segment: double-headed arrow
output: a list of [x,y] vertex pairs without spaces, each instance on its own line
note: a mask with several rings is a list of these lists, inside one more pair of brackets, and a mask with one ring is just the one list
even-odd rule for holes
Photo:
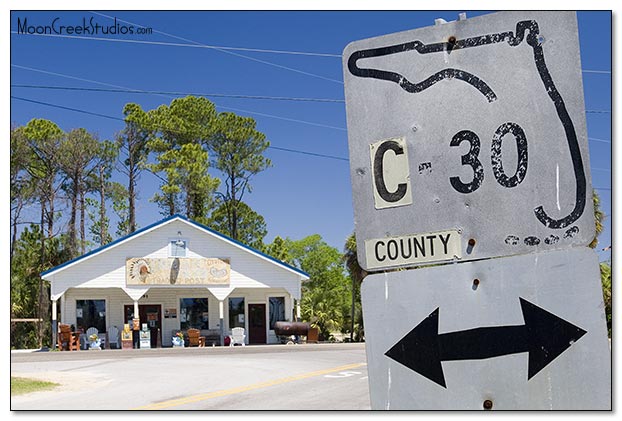
[[586,331],[521,298],[520,302],[525,325],[486,327],[440,334],[438,332],[438,308],[384,354],[390,358],[446,388],[441,361],[473,360],[484,359],[517,353],[529,352],[528,369],[528,381],[535,375],[584,335]]

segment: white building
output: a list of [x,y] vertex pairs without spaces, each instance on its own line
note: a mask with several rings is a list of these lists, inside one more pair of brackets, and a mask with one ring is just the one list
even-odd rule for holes
[[172,345],[171,338],[175,331],[197,328],[209,339],[220,345],[233,327],[244,327],[246,334],[246,344],[276,343],[277,339],[272,327],[276,320],[296,320],[301,293],[301,282],[310,278],[306,273],[240,243],[180,215],[174,215],[106,245],[42,273],[41,277],[51,283],[52,317],[54,332],[58,322],[72,325],[77,329],[97,328],[101,334],[114,327],[120,330],[138,313],[141,327],[146,323],[151,337],[151,347]]

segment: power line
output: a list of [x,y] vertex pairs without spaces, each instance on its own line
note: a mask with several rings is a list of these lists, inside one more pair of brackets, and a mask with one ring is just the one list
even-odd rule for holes
[[[122,118],[88,111],[45,102],[15,96],[11,95],[11,98],[22,101],[52,107],[99,117],[120,121],[126,121]],[[346,161],[350,160],[347,158],[311,152],[272,146],[268,146],[268,148],[292,153],[296,153],[311,156]],[[601,187],[592,187],[597,190],[611,191],[611,188]],[[164,179],[155,173],[153,174],[162,180]]]
[[582,69],[583,74],[584,73],[601,74],[611,74],[611,71],[603,70],[590,70]]
[[[110,42],[165,46],[176,47],[197,48],[221,50],[252,52],[287,55],[294,55],[320,57],[341,58],[341,55],[336,54],[308,52],[281,50],[240,47],[219,46],[213,45],[194,43],[196,44],[182,43],[177,43],[158,41],[150,41],[119,38],[105,38],[89,36],[66,35],[60,34],[23,34],[16,31],[11,31],[11,34],[22,35],[29,35],[45,37],[74,39]],[[154,31],[165,35],[169,35],[162,32]],[[118,21],[123,21],[117,18]]]
[[327,125],[319,123],[315,123],[297,119],[289,118],[285,117],[275,116],[268,114],[257,112],[253,112],[241,109],[230,107],[222,107],[220,108],[225,108],[231,110],[239,112],[244,112],[260,116],[276,118],[285,121],[293,122],[297,123],[301,123],[318,127],[334,129],[335,130],[346,131],[346,129],[342,127]]
[[261,95],[243,95],[229,94],[207,93],[181,92],[157,91],[130,89],[114,89],[94,88],[74,87],[60,86],[36,85],[12,84],[11,87],[22,88],[57,90],[81,91],[123,93],[161,95],[186,96],[190,95],[194,96],[245,99],[267,100],[286,101],[315,102],[338,103],[345,103],[344,99],[318,98],[290,97],[259,96]]
[[[159,41],[152,41],[136,40],[120,38],[106,38],[56,34],[22,34],[16,31],[11,31],[11,34],[30,35],[36,36],[77,39],[96,41],[129,43],[177,47],[212,49],[264,53],[270,54],[295,55],[334,58],[342,59],[342,54],[313,52],[282,50],[242,47],[219,46],[213,45],[203,44],[196,42],[192,44],[184,43],[175,43]],[[582,73],[611,75],[611,70],[601,70],[581,69]],[[181,39],[183,38],[155,30],[154,32]],[[110,16],[91,11],[91,13],[112,19]],[[117,18],[119,22],[132,23]],[[141,27],[149,28],[145,26],[134,24]]]
[[[324,53],[284,50],[266,49],[246,47],[240,47],[220,46],[203,44],[190,40],[194,44],[182,43],[175,43],[159,41],[152,41],[138,40],[119,38],[102,38],[98,37],[56,34],[22,34],[16,31],[11,31],[11,34],[28,35],[46,37],[75,39],[95,41],[113,42],[150,45],[192,48],[198,48],[231,51],[238,51],[274,54],[335,58],[341,59],[343,55],[331,53]],[[606,74],[610,75],[612,71],[604,70],[599,70],[581,69],[582,73],[597,74]],[[185,39],[156,30],[154,32],[181,39]],[[94,12],[90,12],[109,18],[113,18],[112,17]],[[121,22],[132,23],[123,20],[116,18]],[[253,58],[240,55],[242,57],[253,60]],[[330,79],[329,80],[341,83],[341,81]],[[274,63],[264,62],[264,64],[269,64],[274,65]],[[315,76],[323,78],[322,76],[310,74]],[[136,24],[144,28],[148,27]],[[298,71],[297,69],[288,69]]]
[[[324,124],[311,122],[303,120],[295,119],[279,116],[236,108],[217,105],[219,108],[229,110],[251,114],[287,121],[305,124],[318,127],[329,128],[343,131],[347,130],[345,128],[326,125]],[[22,69],[71,79],[79,80],[100,85],[123,89],[132,89],[127,87],[98,81],[91,80],[63,74],[19,65],[11,64],[11,66]],[[167,98],[174,99],[175,97],[170,95],[154,94]]]
[[[122,118],[88,111],[40,101],[15,96],[11,94],[11,98],[22,101],[66,110],[114,120],[123,122],[126,121]],[[307,155],[338,160],[345,161],[349,161],[348,158],[310,152],[273,146],[269,146],[269,148],[282,151]],[[611,188],[594,187],[593,189],[610,191]],[[600,168],[591,168],[594,170],[610,171],[611,170]]]
[[320,157],[325,158],[336,159],[334,160],[350,161],[348,160],[350,159],[341,157],[328,155],[309,152],[303,151],[294,150],[285,148],[271,146],[272,149],[284,151],[289,152],[299,153],[301,154]]
[[[131,89],[110,89],[94,88],[74,87],[60,86],[38,85],[14,84],[10,87],[37,89],[61,90],[80,91],[102,92],[121,93],[146,94],[172,96],[184,96],[191,95],[195,96],[245,99],[266,100],[289,101],[314,102],[337,103],[345,103],[345,99],[325,98],[286,97],[263,96],[257,95],[225,94],[211,93],[178,92],[174,91],[159,91]],[[607,110],[586,110],[586,113],[611,113]],[[608,143],[607,141],[599,140]]]
[[129,89],[119,85],[115,85],[98,81],[78,77],[49,71],[15,64],[11,64],[11,67],[13,67],[25,70],[46,74],[65,78],[82,81],[86,82],[100,85],[113,87],[118,88]]
[[[314,77],[333,82],[343,84],[342,81],[293,68],[239,54],[233,53],[231,51],[240,51],[279,54],[310,56],[318,57],[343,58],[338,54],[308,52],[281,50],[265,49],[242,47],[217,46],[204,44],[160,31],[154,30],[154,32],[167,36],[191,42],[193,44],[183,43],[171,43],[159,41],[131,40],[133,39],[91,37],[83,36],[55,34],[27,34],[34,36],[58,38],[111,42],[137,44],[177,47],[196,48],[210,49],[230,54],[253,61]],[[599,74],[611,74],[611,71],[582,69],[582,73]],[[122,20],[117,18],[118,21],[132,24],[146,28],[145,26]],[[112,19],[112,17],[94,12],[90,12],[92,13]],[[20,34],[16,31],[11,31],[11,34]]]
[[52,104],[40,101],[19,97],[11,95],[10,98],[26,102],[33,103],[46,106],[67,110],[81,113],[100,117],[114,120],[125,121],[121,118],[111,116],[103,114],[91,112],[74,108],[64,106],[55,104]]
[[[281,65],[240,54],[224,49],[215,47],[211,47],[212,49],[238,57],[264,64],[278,68],[309,76],[336,83],[343,84],[342,81],[307,72]],[[205,44],[192,40],[156,30],[152,28],[153,32],[194,44],[204,46]],[[118,21],[138,26],[145,27],[145,26],[109,16],[104,14],[91,11],[91,13],[111,19],[115,19]]]
[[589,141],[593,141],[605,143],[611,144],[611,141],[609,140],[594,138],[587,137]]
[[[13,64],[11,64],[11,67],[19,68],[25,70],[42,73],[65,78],[82,81],[129,91],[140,91],[137,90],[118,85],[77,77],[60,73],[37,69],[30,67]],[[264,117],[272,118],[299,123],[338,130],[342,131],[346,131],[346,128],[333,126],[296,119],[289,118],[235,108],[231,107],[219,106],[220,108],[257,115]],[[59,108],[63,108],[69,110],[97,116],[101,116],[105,118],[112,118],[112,117],[63,106],[58,106]],[[610,143],[612,142],[602,139],[588,137],[588,140],[593,141],[606,143]],[[152,94],[169,98],[175,98],[171,95],[153,91]],[[42,105],[47,105],[49,104],[16,97],[16,99],[38,103]]]
[[[11,95],[11,98],[22,101],[66,110],[90,115],[115,120],[125,122],[123,118],[102,114],[60,105],[15,96]],[[337,160],[348,161],[348,159],[340,157],[304,151],[272,146],[268,146],[268,148],[283,151],[325,158],[335,159]],[[177,133],[183,133],[179,131],[173,131]],[[157,129],[162,127],[154,127]]]

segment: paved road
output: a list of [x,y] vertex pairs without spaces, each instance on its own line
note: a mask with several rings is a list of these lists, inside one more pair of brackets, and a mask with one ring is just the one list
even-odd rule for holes
[[252,346],[228,348],[159,349],[122,351],[116,350],[65,352],[15,353],[11,355],[11,375],[51,380],[62,385],[54,390],[11,397],[11,410],[294,410],[370,410],[365,350],[363,344],[309,344],[292,346]]

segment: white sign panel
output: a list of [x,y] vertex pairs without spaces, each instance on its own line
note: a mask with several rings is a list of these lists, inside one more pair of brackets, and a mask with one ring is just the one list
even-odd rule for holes
[[354,42],[346,47],[343,54],[345,89],[356,236],[360,265],[366,269],[389,268],[414,264],[409,262],[387,261],[380,267],[371,259],[366,245],[367,241],[454,230],[462,233],[461,259],[469,260],[559,249],[588,244],[594,237],[593,208],[576,14],[572,12],[502,12]]
[[372,409],[423,410],[473,410],[482,409],[505,410],[611,410],[611,355],[607,334],[597,255],[587,247],[565,250],[370,275],[365,278],[361,289]]

